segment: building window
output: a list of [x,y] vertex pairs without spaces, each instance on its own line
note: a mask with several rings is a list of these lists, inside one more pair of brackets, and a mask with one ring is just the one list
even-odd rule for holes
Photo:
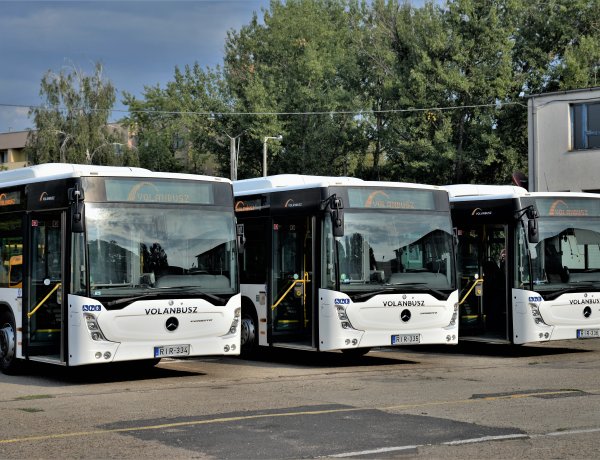
[[8,150],[0,150],[0,163],[5,164],[3,163],[8,163]]
[[571,110],[572,150],[593,149],[600,149],[600,102],[595,103],[579,104],[572,104],[570,110]]

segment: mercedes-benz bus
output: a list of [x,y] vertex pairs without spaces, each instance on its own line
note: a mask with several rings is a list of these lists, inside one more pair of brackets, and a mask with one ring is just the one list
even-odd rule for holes
[[319,351],[339,350],[356,355],[365,354],[370,348],[414,344],[456,344],[458,339],[458,296],[455,275],[454,239],[447,192],[439,187],[401,183],[372,182],[349,178],[290,175],[278,175],[234,182],[235,208],[239,226],[243,227],[245,248],[240,264],[242,302],[242,353],[251,353],[261,346],[294,348]]
[[458,230],[458,266],[460,289],[460,339],[519,344],[554,340],[600,338],[600,194],[566,192],[562,193],[530,192],[520,187],[506,186],[454,185],[445,187],[449,191],[454,225]]
[[71,366],[136,360],[154,364],[163,357],[240,354],[240,299],[232,183],[227,179],[181,174],[156,173],[137,168],[63,164],[46,164],[0,172],[0,366],[6,372],[12,372],[25,360]]

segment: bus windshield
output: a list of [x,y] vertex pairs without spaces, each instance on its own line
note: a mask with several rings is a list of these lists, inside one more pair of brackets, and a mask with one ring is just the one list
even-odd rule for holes
[[336,240],[339,262],[339,281],[343,292],[366,291],[387,286],[401,286],[409,288],[413,284],[417,289],[451,290],[455,289],[452,249],[452,232],[449,216],[432,213],[405,213],[385,211],[355,211],[347,209],[345,215],[345,225],[344,236]]
[[[233,212],[213,210],[206,207],[184,208],[161,205],[147,205],[140,207],[114,203],[108,204],[87,203],[85,211],[87,238],[87,251],[89,259],[89,277],[80,276],[89,283],[91,296],[143,295],[151,291],[179,291],[188,293],[192,290],[216,294],[233,294],[237,288],[236,257]],[[85,283],[81,283],[80,290],[85,290]],[[80,268],[85,271],[85,264]]]
[[540,242],[532,249],[531,254],[533,279],[536,290],[544,291],[595,285],[600,285],[600,218],[578,217],[570,217],[568,218],[543,218],[539,219]]

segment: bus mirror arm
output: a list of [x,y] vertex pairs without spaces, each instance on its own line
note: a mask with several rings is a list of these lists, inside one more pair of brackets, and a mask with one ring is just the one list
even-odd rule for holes
[[84,213],[83,192],[79,187],[79,185],[74,186],[76,187],[68,189],[68,197],[71,204],[71,224],[72,232],[77,233],[84,233]]
[[529,243],[533,244],[537,244],[539,241],[539,232],[537,222],[539,215],[537,211],[533,205],[531,205],[518,211],[517,219],[521,219],[525,214],[528,220],[528,239]]
[[239,255],[243,255],[244,254],[245,246],[245,239],[244,224],[237,224],[236,227],[236,236],[237,250]]
[[332,219],[333,235],[335,237],[344,237],[344,218],[343,209],[344,207],[342,199],[333,194],[322,202],[321,209],[324,210],[329,207],[331,219]]

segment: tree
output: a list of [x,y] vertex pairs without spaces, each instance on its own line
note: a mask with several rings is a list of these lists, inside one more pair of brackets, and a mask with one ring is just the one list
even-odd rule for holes
[[362,106],[359,94],[359,70],[356,59],[354,34],[358,33],[360,17],[356,2],[316,0],[274,0],[264,15],[264,24],[260,24],[256,17],[239,31],[230,33],[226,44],[225,73],[238,112],[265,114],[243,122],[251,143],[251,154],[240,156],[241,177],[260,174],[262,139],[266,136],[283,135],[281,146],[272,143],[269,149],[269,173],[295,172],[309,174],[349,174],[353,172],[361,151],[365,150],[364,139],[355,115]]
[[[70,71],[62,70],[57,74],[49,70],[41,80],[40,96],[46,100],[42,107],[35,107],[30,110],[36,129],[30,132],[27,143],[27,149],[30,160],[35,164],[53,162],[62,162],[92,164],[135,164],[136,159],[126,147],[126,134],[121,133],[118,127],[109,125],[108,119],[115,101],[115,89],[110,81],[103,78],[103,66],[96,62],[93,75],[87,76],[79,69],[72,67]],[[119,156],[115,152],[123,152]]]
[[129,94],[125,93],[124,104],[129,106],[130,114],[123,122],[136,133],[141,166],[160,171],[181,171],[190,173],[228,175],[228,156],[223,156],[228,151],[227,122],[212,115],[229,111],[227,90],[223,83],[220,70],[202,69],[197,63],[192,66],[185,66],[183,70],[176,67],[173,81],[167,83],[165,89],[158,86],[144,88],[144,100],[139,100]]

